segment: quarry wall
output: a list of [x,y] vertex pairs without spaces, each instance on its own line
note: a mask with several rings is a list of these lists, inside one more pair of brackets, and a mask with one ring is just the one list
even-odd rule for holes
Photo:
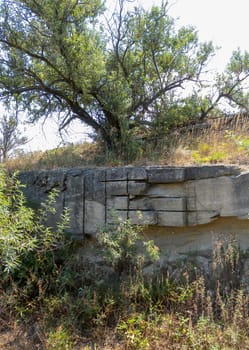
[[199,256],[204,256],[211,249],[213,242],[221,237],[232,235],[236,236],[240,245],[245,249],[249,249],[249,223],[248,219],[249,207],[249,173],[241,172],[239,168],[231,166],[215,165],[216,166],[186,167],[159,167],[155,166],[143,167],[93,168],[80,168],[23,172],[19,175],[21,182],[26,185],[24,192],[30,205],[36,207],[45,199],[50,191],[54,188],[60,190],[56,205],[59,215],[66,206],[70,211],[71,217],[69,230],[74,238],[81,239],[87,236],[95,236],[99,228],[113,221],[112,211],[122,219],[129,219],[135,224],[145,225],[145,233],[148,237],[153,239],[168,258],[185,255],[195,251],[199,251]]

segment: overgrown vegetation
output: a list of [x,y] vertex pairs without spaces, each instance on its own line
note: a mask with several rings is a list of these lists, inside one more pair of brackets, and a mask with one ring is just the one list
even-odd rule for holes
[[229,164],[236,164],[240,166],[247,166],[249,163],[249,140],[248,136],[249,124],[248,117],[239,114],[233,117],[208,119],[204,124],[200,123],[189,125],[183,128],[176,128],[164,136],[152,138],[143,138],[139,139],[139,149],[137,150],[136,157],[129,157],[129,153],[124,157],[119,157],[111,152],[105,152],[99,143],[86,143],[74,145],[70,145],[43,152],[35,152],[27,154],[19,154],[6,162],[6,167],[11,170],[16,170],[51,169],[63,167],[98,166],[115,166],[131,164],[136,165],[149,165],[153,164],[166,165],[191,165],[214,164],[222,163]]
[[148,265],[151,261],[158,261],[158,248],[144,237],[139,226],[132,226],[129,221],[119,221],[115,224],[102,229],[96,241],[72,242],[65,237],[63,231],[67,224],[68,216],[66,212],[54,230],[44,225],[48,213],[54,213],[53,204],[55,198],[53,192],[38,214],[26,207],[19,182],[15,176],[9,176],[2,168],[0,179],[1,214],[0,219],[0,268],[1,278],[0,301],[0,328],[1,334],[0,349],[56,349],[60,350],[81,349],[218,349],[247,349],[249,345],[249,299],[247,291],[248,285],[246,270],[248,256],[247,252],[241,252],[235,237],[221,238],[214,242],[213,255],[207,270],[192,259],[177,262],[177,274],[171,274],[170,262],[160,268],[160,264]]

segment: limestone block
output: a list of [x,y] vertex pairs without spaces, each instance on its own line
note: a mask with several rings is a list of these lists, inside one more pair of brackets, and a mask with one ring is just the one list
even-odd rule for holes
[[196,211],[194,212],[189,212],[187,216],[187,222],[188,226],[192,226],[206,224],[211,222],[219,217],[219,213],[215,211]]
[[196,197],[191,197],[189,196],[186,201],[187,210],[190,211],[196,211]]
[[146,168],[142,167],[132,167],[128,168],[128,180],[142,180],[147,181],[147,173]]
[[107,209],[107,210],[111,209],[118,210],[128,210],[128,197],[126,196],[117,196],[115,197],[107,198],[107,203],[106,201]]
[[128,195],[127,186],[127,181],[113,181],[111,182],[107,182],[106,185],[106,193],[107,197],[119,196],[123,196]]
[[158,220],[158,225],[161,226],[170,226],[179,227],[186,226],[187,222],[187,216],[186,212],[171,212],[163,211],[165,212],[160,211],[157,212]]
[[21,183],[26,185],[27,191],[24,190],[28,196],[32,196],[36,197],[37,193],[39,193],[38,196],[49,193],[54,187],[61,191],[65,191],[66,171],[56,170],[51,171],[47,170],[48,171],[43,171],[31,171],[20,173],[17,177],[20,179]]
[[134,197],[134,199],[131,199],[129,202],[129,209],[132,210],[153,210],[153,205],[152,207],[151,199],[146,197],[141,197],[143,198],[138,197]]
[[193,166],[185,168],[185,180],[194,180],[210,178],[215,178],[223,176],[228,176],[237,175],[241,172],[239,168],[234,166],[216,165],[208,165],[206,166],[197,166],[193,167]]
[[83,224],[84,217],[83,219],[84,207],[84,176],[67,176],[67,190],[65,191],[64,206],[69,209],[70,215],[70,231],[74,234],[83,234],[84,229]]
[[129,211],[128,216],[129,214],[129,218],[132,224],[139,225],[156,225],[157,223],[157,213],[153,211]]
[[191,200],[188,200],[188,210],[194,209],[201,212],[204,211],[213,211],[217,212],[222,216],[235,216],[234,205],[234,177],[219,177],[217,178],[213,178],[191,181],[190,181],[185,185],[187,196],[189,192],[190,194]]
[[129,181],[128,184],[128,191],[129,195],[134,196],[144,194],[148,188],[148,183],[139,181]]
[[96,234],[96,233],[99,229],[105,225],[105,206],[99,202],[86,200],[84,204],[84,233],[89,234]]
[[185,211],[186,209],[186,199],[184,198],[175,198],[166,197],[162,198],[151,198],[150,200],[152,204],[153,209],[157,211],[163,211],[161,210],[170,211]]
[[134,199],[130,201],[129,208],[135,210],[143,210],[150,209],[158,211],[165,211],[185,211],[186,209],[186,202],[185,198],[160,197],[154,198],[149,198],[143,197],[145,198],[138,199]]
[[176,184],[152,184],[146,191],[145,195],[149,197],[185,197],[185,187],[184,183],[180,183]]
[[85,181],[84,186],[85,199],[87,200],[91,200],[99,202],[104,205],[105,203],[105,199],[106,185],[104,181],[103,180],[102,182],[104,173],[101,171],[96,171],[96,169],[91,169],[93,170],[87,170],[84,174]]
[[148,178],[148,182],[151,183],[172,183],[183,182],[185,179],[185,168],[183,167],[149,167],[147,168]]
[[70,196],[74,195],[81,196],[82,199],[84,196],[84,184],[85,178],[81,174],[76,176],[69,176],[69,174],[67,175],[66,184],[66,195],[70,197]]
[[110,168],[106,169],[106,181],[123,181],[127,180],[128,168],[124,167],[121,167],[117,168]]
[[234,179],[234,183],[233,202],[233,208],[235,216],[242,217],[246,217],[246,215],[248,219],[249,207],[249,173],[244,173]]

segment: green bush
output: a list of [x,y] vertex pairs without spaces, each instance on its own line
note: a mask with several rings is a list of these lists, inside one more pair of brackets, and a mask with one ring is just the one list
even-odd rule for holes
[[146,240],[142,233],[142,226],[132,224],[129,219],[123,220],[115,217],[115,212],[113,216],[114,223],[107,226],[100,231],[97,237],[99,242],[103,249],[103,255],[107,263],[110,264],[118,275],[122,275],[123,273],[130,274],[141,269],[147,261],[154,262],[159,259],[159,250],[152,240]]
[[55,213],[54,207],[56,196],[55,190],[50,193],[46,202],[42,204],[41,209],[37,212],[26,206],[25,199],[22,190],[22,186],[16,175],[9,175],[2,167],[0,170],[0,262],[1,290],[6,292],[10,296],[16,300],[17,304],[36,299],[40,300],[55,287],[56,280],[60,267],[56,261],[59,251],[62,250],[66,243],[66,239],[64,231],[69,221],[69,215],[66,210],[61,216],[61,221],[57,224],[57,228],[53,230],[46,225],[47,216]]

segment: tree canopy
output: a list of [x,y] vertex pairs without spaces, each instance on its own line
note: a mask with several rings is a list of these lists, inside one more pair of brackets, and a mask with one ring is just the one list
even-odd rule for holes
[[162,2],[161,6],[153,6],[149,11],[137,6],[130,10],[126,10],[126,0],[118,0],[114,12],[111,16],[100,0],[26,0],[22,1],[0,0],[0,98],[7,103],[14,98],[28,114],[31,121],[58,113],[60,117],[60,127],[64,128],[77,118],[94,130],[94,134],[103,140],[108,149],[124,149],[137,132],[148,133],[166,129],[186,119],[205,117],[214,109],[222,98],[226,98],[230,103],[244,109],[248,108],[248,96],[245,92],[245,84],[249,75],[249,66],[248,53],[235,52],[224,74],[217,76],[216,80],[207,86],[205,78],[206,67],[214,52],[214,48],[211,42],[199,43],[197,31],[191,26],[177,29],[175,20],[168,15],[168,2]]

